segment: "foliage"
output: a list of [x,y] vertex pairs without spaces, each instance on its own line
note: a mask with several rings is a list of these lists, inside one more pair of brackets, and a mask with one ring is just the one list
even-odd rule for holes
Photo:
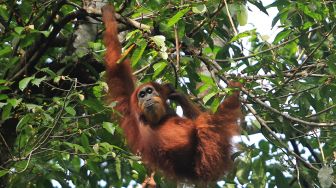
[[[334,180],[336,136],[334,131],[336,124],[336,81],[335,3],[331,1],[291,1],[287,0],[277,1],[266,7],[259,1],[223,1],[219,0],[197,1],[172,1],[150,0],[120,1],[114,3],[121,15],[119,19],[123,33],[125,50],[136,44],[130,55],[137,78],[143,82],[151,80],[175,83],[177,87],[207,109],[215,110],[224,96],[231,91],[223,88],[223,83],[233,79],[245,82],[242,94],[244,115],[248,117],[242,125],[242,137],[251,138],[250,142],[241,143],[240,150],[237,154],[235,170],[223,178],[225,188],[240,185],[247,187],[330,187]],[[78,187],[126,186],[135,182],[140,183],[145,179],[146,172],[138,157],[128,152],[121,130],[111,116],[114,104],[106,104],[103,99],[107,89],[104,79],[102,32],[103,28],[99,14],[89,13],[83,9],[79,0],[67,1],[63,0],[45,1],[30,0],[16,1],[7,0],[0,4],[0,154],[0,187],[52,187],[56,181],[63,187],[70,187],[72,183]],[[275,7],[279,12],[273,20],[273,25],[280,24],[281,30],[272,42],[265,41],[256,30],[238,33],[236,27],[247,24],[247,6],[255,6],[266,14],[268,8]],[[156,180],[162,187],[175,187],[173,183],[157,174]],[[248,39],[251,45],[250,54],[246,56],[246,47],[242,44],[242,39]],[[252,140],[256,134],[263,139],[256,141]]]

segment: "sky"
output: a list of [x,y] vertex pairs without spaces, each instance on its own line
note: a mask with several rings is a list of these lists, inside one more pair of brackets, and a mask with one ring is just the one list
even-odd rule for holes
[[[277,23],[273,29],[272,26],[272,22],[273,18],[277,15],[278,11],[277,9],[273,7],[268,9],[267,8],[268,15],[267,15],[261,11],[255,6],[249,3],[247,5],[249,11],[248,12],[248,21],[246,25],[244,26],[239,26],[238,28],[239,32],[241,32],[249,30],[256,28],[257,32],[260,33],[261,36],[265,35],[269,36],[268,42],[272,42],[274,38],[279,31],[278,25]],[[264,6],[268,5],[274,2],[274,0],[262,0]]]

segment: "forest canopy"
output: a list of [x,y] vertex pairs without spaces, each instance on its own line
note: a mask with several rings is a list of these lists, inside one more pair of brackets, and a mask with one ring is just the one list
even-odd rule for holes
[[[122,45],[132,63],[134,74],[141,83],[150,81],[169,82],[205,109],[215,111],[222,100],[231,92],[224,83],[231,79],[244,83],[241,93],[242,109],[245,119],[241,123],[242,139],[249,142],[241,142],[235,155],[235,169],[210,187],[318,187],[327,188],[335,185],[336,133],[336,43],[335,39],[336,3],[328,0],[295,1],[285,0],[266,1],[254,0],[199,0],[195,1],[131,0],[110,1],[116,8]],[[100,9],[106,2],[86,0],[51,0],[45,1],[29,0],[11,1],[0,1],[0,183],[0,187],[124,187],[139,184],[145,180],[146,170],[139,156],[132,154],[127,147],[121,128],[111,115],[114,110],[115,103],[107,104],[105,98],[107,87],[105,80],[104,54],[106,50],[101,39],[104,31]],[[268,17],[270,8],[278,10],[271,27],[279,27],[274,39],[260,34],[256,28],[241,32],[238,27],[248,24],[253,17],[252,7]],[[160,187],[176,187],[176,183],[158,174],[154,177]]]

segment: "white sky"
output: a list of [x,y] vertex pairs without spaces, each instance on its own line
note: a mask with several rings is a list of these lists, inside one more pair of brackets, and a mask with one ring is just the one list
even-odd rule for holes
[[[255,27],[257,31],[261,36],[265,35],[269,36],[269,38],[268,42],[272,42],[274,38],[279,31],[278,27],[277,29],[278,24],[275,25],[273,29],[272,28],[272,21],[278,12],[278,10],[274,7],[267,9],[267,11],[269,15],[267,15],[261,11],[255,6],[249,3],[247,5],[248,9],[248,21],[246,25],[244,26],[239,26],[238,28],[239,32],[247,31],[248,30],[255,29]],[[275,0],[262,0],[264,6],[271,4]],[[249,11],[250,8],[251,11]]]

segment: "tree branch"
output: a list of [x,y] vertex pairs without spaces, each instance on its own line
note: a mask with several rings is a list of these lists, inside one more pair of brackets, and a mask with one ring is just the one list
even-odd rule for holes
[[22,75],[25,70],[31,70],[38,62],[41,57],[49,47],[52,42],[64,26],[71,21],[76,18],[78,19],[82,19],[89,14],[83,10],[78,10],[76,11],[71,13],[66,16],[60,21],[56,24],[54,25],[53,29],[47,38],[42,37],[41,35],[41,39],[36,42],[32,47],[28,49],[24,56],[21,58],[20,63],[21,67],[19,71],[17,71],[15,75],[11,76],[12,75],[7,76],[9,77],[9,82],[14,81],[18,77]]
[[198,31],[199,33],[199,30],[203,27],[206,22],[211,20],[223,9],[224,5],[225,4],[221,3],[218,8],[209,18],[209,19],[206,18],[200,22],[197,26],[188,33],[185,35],[190,38],[194,36]]
[[263,120],[251,106],[247,105],[245,105],[249,110],[256,118],[257,120],[260,124],[263,127],[270,133],[273,138],[281,144],[281,147],[285,149],[289,154],[293,156],[298,160],[302,162],[307,168],[312,169],[316,171],[320,170],[319,169],[315,167],[311,164],[309,163],[303,158],[294,152],[290,150],[282,140],[278,138],[278,137],[271,129],[266,123],[265,120]]
[[312,29],[304,33],[297,36],[292,39],[290,39],[280,44],[276,45],[275,46],[270,48],[253,54],[246,56],[239,57],[235,58],[223,59],[217,59],[214,61],[219,62],[225,62],[238,61],[248,59],[259,55],[276,49],[296,40],[302,36],[306,34],[308,34],[318,29],[322,28],[322,26],[318,26],[318,27]]
[[[307,121],[294,117],[291,116],[272,107],[267,104],[261,100],[245,88],[243,87],[240,89],[251,99],[258,104],[262,106],[268,110],[276,114],[280,115],[285,118],[291,121],[292,121],[305,125],[316,127],[325,127],[336,126],[336,122],[327,123],[323,123],[311,122]],[[213,67],[216,71],[220,72],[221,68],[218,64],[210,59],[203,57],[198,56],[202,61],[208,64]],[[218,75],[221,79],[227,83],[229,82],[227,79],[227,77],[224,73],[224,76],[219,74]]]

